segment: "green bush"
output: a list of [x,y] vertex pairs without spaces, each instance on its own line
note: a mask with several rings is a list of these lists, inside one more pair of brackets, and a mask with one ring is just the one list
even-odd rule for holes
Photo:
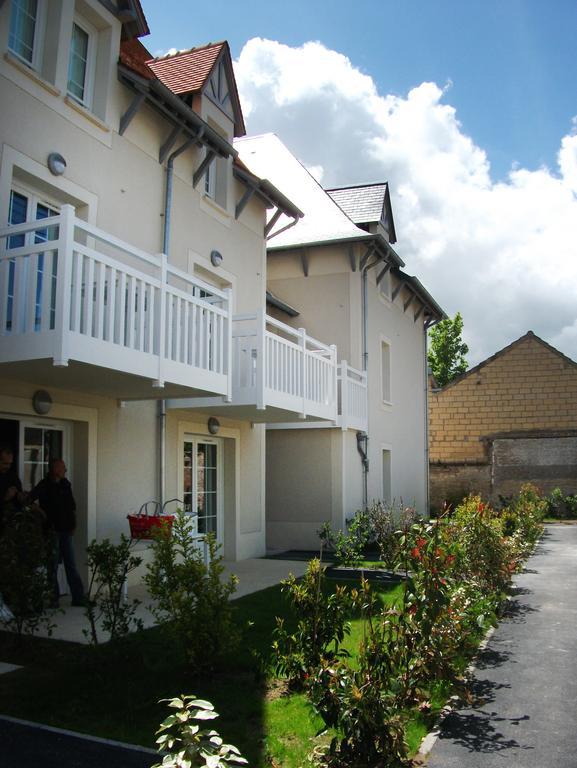
[[352,602],[346,588],[337,586],[335,592],[327,595],[324,586],[324,569],[318,559],[312,559],[309,564],[306,573],[300,581],[293,576],[282,582],[282,591],[288,598],[293,614],[297,621],[297,629],[292,633],[287,632],[282,619],[277,618],[277,626],[274,631],[273,650],[275,657],[275,671],[288,679],[289,686],[294,689],[302,689],[313,670],[320,664],[322,659],[331,661],[346,654],[340,646],[350,629],[347,617]]
[[547,504],[547,516],[559,519],[577,519],[577,495],[568,494],[564,494],[560,488],[555,488],[546,500]]
[[103,630],[108,633],[108,640],[115,640],[127,634],[133,629],[142,629],[142,621],[134,615],[140,604],[139,600],[126,601],[124,593],[128,574],[142,563],[142,558],[131,553],[131,540],[122,534],[119,544],[113,544],[108,538],[98,542],[94,539],[87,548],[88,566],[91,574],[87,592],[85,613],[90,625],[89,631],[83,631],[93,644],[98,644],[98,627],[100,623]]
[[49,562],[53,556],[50,546],[43,532],[43,520],[39,512],[31,507],[6,512],[0,539],[0,605],[3,600],[9,611],[3,610],[0,614],[0,623],[10,629],[14,629],[20,638],[24,634],[33,634],[44,627],[50,634],[54,626],[48,610],[54,599],[53,588],[47,576]]
[[235,746],[225,743],[215,730],[208,730],[202,727],[208,721],[219,717],[211,703],[192,696],[183,696],[165,700],[174,711],[169,717],[164,720],[157,732],[158,750],[164,754],[162,763],[155,764],[152,768],[225,768],[230,765],[248,765]]
[[240,631],[233,619],[233,611],[229,599],[236,589],[238,581],[237,576],[230,576],[226,581],[221,578],[224,570],[214,537],[210,534],[205,537],[208,553],[207,564],[198,545],[198,538],[194,535],[192,518],[180,509],[176,513],[172,528],[162,525],[155,533],[152,545],[153,559],[149,565],[145,581],[150,594],[156,600],[155,616],[161,621],[180,647],[190,665],[198,671],[213,668],[226,653],[234,649],[240,641]]
[[369,514],[367,510],[358,510],[352,517],[346,521],[347,531],[333,531],[329,523],[325,523],[318,532],[322,545],[334,551],[336,564],[344,566],[355,566],[363,557],[365,548],[370,539],[371,529]]

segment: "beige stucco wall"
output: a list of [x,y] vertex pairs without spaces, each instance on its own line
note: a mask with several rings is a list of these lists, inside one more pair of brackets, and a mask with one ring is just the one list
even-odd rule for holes
[[[60,52],[39,77],[6,53],[10,3],[0,4],[0,104],[11,106],[0,110],[0,221],[7,221],[11,184],[17,183],[58,204],[72,203],[80,216],[115,236],[155,255],[163,250],[165,167],[158,162],[158,151],[172,129],[170,123],[144,104],[121,137],[118,132],[120,119],[135,95],[118,81],[117,69],[120,23],[95,0],[88,0],[84,8],[99,13],[108,29],[98,64],[98,93],[107,93],[107,101],[90,112],[72,104],[66,97],[67,51]],[[83,544],[95,537],[117,537],[128,530],[126,514],[148,499],[158,498],[157,442],[158,426],[155,402],[119,404],[116,400],[52,387],[40,378],[17,381],[0,379],[0,414],[31,415],[31,395],[37,388],[48,388],[54,400],[53,415],[74,425],[70,476],[84,496],[78,539]],[[234,287],[234,312],[256,312],[264,306],[266,263],[263,233],[265,206],[255,195],[236,221],[233,210],[246,189],[232,178],[231,161],[226,207],[219,206],[205,196],[203,179],[194,190],[191,177],[203,158],[203,149],[192,148],[176,159],[168,259],[180,268],[221,285]],[[264,554],[264,428],[227,420],[225,414],[221,419],[224,449],[225,555],[231,560]],[[177,470],[182,429],[206,435],[206,413],[169,412],[167,420],[167,497],[180,494]],[[50,23],[69,31],[74,11],[73,0],[55,1]],[[52,176],[45,165],[49,152],[60,152],[68,163],[63,177]],[[229,141],[232,137],[232,122],[212,105],[207,105],[204,116],[220,124]],[[109,373],[96,367],[92,373],[95,392]],[[219,250],[225,259],[216,271],[210,264],[210,251]]]
[[[368,274],[368,350],[369,454],[368,501],[383,498],[382,450],[391,450],[392,482],[392,499],[415,505],[422,514],[427,511],[425,352],[425,335],[422,318],[414,321],[414,306],[404,311],[405,292],[401,292],[394,302],[380,296],[374,269]],[[269,430],[267,437],[267,512],[268,544],[277,548],[292,546],[297,539],[304,547],[313,545],[319,522],[330,518],[335,526],[342,527],[344,520],[362,506],[363,477],[354,430],[344,433],[334,428],[313,430]],[[348,244],[307,249],[309,275],[304,276],[300,251],[272,252],[268,259],[268,286],[278,297],[300,311],[299,317],[284,320],[294,326],[305,326],[308,332],[327,343],[337,343],[339,361],[345,359],[356,368],[362,368],[362,280],[360,271],[351,272]],[[381,344],[384,339],[391,346],[391,402],[383,403],[381,379]],[[366,249],[357,246],[354,252],[358,261]],[[331,468],[341,475],[338,484],[331,474]],[[324,450],[312,447],[316,442],[324,446]]]

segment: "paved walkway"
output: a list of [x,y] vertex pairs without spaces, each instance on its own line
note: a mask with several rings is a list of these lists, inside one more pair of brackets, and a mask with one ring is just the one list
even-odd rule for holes
[[577,526],[552,525],[547,527],[545,535],[523,573],[516,577],[514,593],[506,615],[478,660],[472,692],[476,700],[471,708],[457,710],[447,718],[427,762],[429,768],[577,768]]

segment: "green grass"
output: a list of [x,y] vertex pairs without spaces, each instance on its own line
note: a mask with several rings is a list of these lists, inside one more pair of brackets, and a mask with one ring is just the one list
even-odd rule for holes
[[[213,702],[221,717],[213,725],[227,741],[238,746],[253,768],[272,766],[291,768],[307,765],[306,759],[316,744],[329,737],[316,737],[323,723],[301,694],[287,695],[282,681],[263,681],[254,653],[270,660],[271,637],[277,615],[285,617],[287,629],[292,623],[287,604],[277,586],[234,601],[236,619],[244,627],[250,622],[240,649],[226,659],[218,673],[203,677],[192,673],[169,645],[158,627],[132,635],[121,642],[92,648],[53,640],[32,639],[21,648],[16,647],[13,636],[0,633],[0,659],[24,665],[24,669],[0,677],[0,699],[3,714],[146,746],[154,746],[154,732],[166,714],[165,706],[157,704],[159,699],[191,692]],[[443,706],[448,694],[447,686],[439,686],[431,694],[433,713],[412,715],[408,730],[408,740],[413,752],[430,727],[435,714]],[[401,597],[402,587],[373,585],[384,605],[390,605]],[[353,615],[351,633],[344,644],[353,654],[363,634],[362,621]]]

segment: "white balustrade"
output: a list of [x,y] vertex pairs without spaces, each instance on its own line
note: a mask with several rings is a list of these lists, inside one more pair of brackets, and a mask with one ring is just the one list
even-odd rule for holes
[[72,206],[63,206],[61,214],[50,218],[0,229],[0,361],[8,361],[52,357],[56,365],[66,365],[72,359],[151,378],[160,386],[167,382],[205,389],[230,397],[231,341],[230,290],[220,290],[169,264],[165,255],[153,256],[77,218]]
[[336,419],[336,348],[324,344],[308,335],[304,329],[295,329],[261,312],[256,314],[235,316],[232,335],[233,353],[233,403],[241,404],[254,403],[261,409],[271,406],[299,413],[302,417],[313,416],[320,418]]
[[343,429],[353,428],[366,432],[368,421],[367,376],[366,372],[360,371],[348,365],[346,361],[342,361],[338,368],[339,410],[339,422]]

